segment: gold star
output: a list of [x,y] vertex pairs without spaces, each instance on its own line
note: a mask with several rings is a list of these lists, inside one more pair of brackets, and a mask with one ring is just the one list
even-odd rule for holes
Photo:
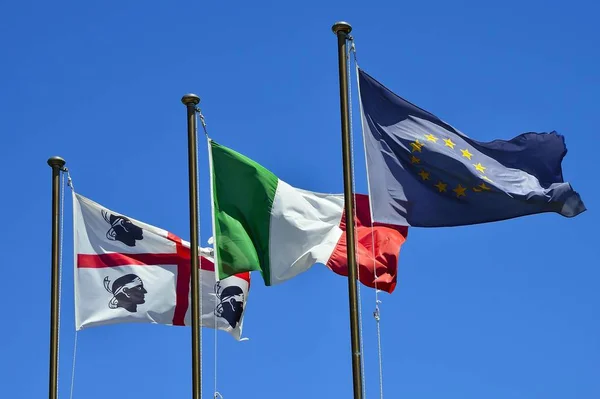
[[476,164],[473,164],[473,165],[476,169],[477,170],[481,172],[481,173],[485,173],[484,172],[486,168],[487,167],[485,167],[480,163]]
[[433,143],[437,142],[438,138],[432,135],[433,134],[429,134],[424,137],[428,140],[427,141],[435,142]]
[[452,149],[454,149],[455,143],[452,142],[451,139],[444,139],[445,145],[451,148]]
[[410,143],[410,144],[412,148],[412,152],[419,151],[417,152],[421,152],[422,147],[423,145],[423,143],[420,143],[419,140],[415,140],[417,141]]
[[439,192],[446,192],[447,184],[443,183],[442,181],[438,181],[438,182],[434,187],[438,188]]
[[429,172],[424,171],[426,170],[421,170],[418,174],[420,177],[421,175],[422,180],[428,180],[429,178]]
[[492,189],[484,183],[481,183],[479,186],[471,188],[473,189],[473,191],[477,192],[488,191]]
[[489,178],[486,176],[482,176],[481,178],[490,182],[493,183],[493,181]]
[[469,159],[470,161],[471,159],[471,158],[473,154],[472,154],[467,150],[469,149],[463,149],[465,150],[461,150],[462,154],[462,156]]
[[459,199],[462,196],[466,196],[465,192],[466,190],[466,188],[461,186],[460,184],[454,189],[453,190],[456,194]]
[[414,164],[418,164],[420,163],[420,159],[413,155],[411,158],[411,163]]

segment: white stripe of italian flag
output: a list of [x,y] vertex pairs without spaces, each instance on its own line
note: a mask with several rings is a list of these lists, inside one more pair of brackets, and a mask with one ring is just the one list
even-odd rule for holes
[[[241,272],[259,270],[262,274],[266,285],[274,285],[287,280],[305,271],[316,263],[325,264],[338,274],[347,275],[345,224],[343,216],[344,200],[343,195],[318,193],[294,188],[254,161],[209,139],[209,151],[211,162],[215,252],[219,280]],[[406,227],[380,226],[371,229],[370,218],[366,223],[358,218],[358,247],[361,281],[370,287],[378,282],[378,288],[391,292],[395,286],[398,254],[401,244],[405,241]],[[362,200],[357,202],[357,216],[369,214],[368,198],[363,196]],[[375,242],[375,252],[371,247]]]

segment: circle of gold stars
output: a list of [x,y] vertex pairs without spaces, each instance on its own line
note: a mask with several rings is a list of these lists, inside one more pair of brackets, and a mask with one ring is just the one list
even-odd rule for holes
[[[431,180],[431,174],[421,166],[421,160],[416,153],[421,153],[426,144],[432,143],[432,145],[444,143],[444,146],[454,150],[456,145],[450,138],[444,139],[438,143],[439,138],[430,133],[424,136],[424,141],[422,142],[418,139],[410,143],[411,153],[410,163],[421,168],[417,174],[423,182]],[[484,181],[477,186],[471,188],[472,191],[476,193],[493,190],[490,186],[486,185],[485,181],[493,183],[491,179],[484,175],[487,167],[481,164],[481,162],[471,164],[478,173],[477,174]],[[468,188],[459,184],[451,190],[455,194],[457,198],[467,197]],[[448,184],[438,179],[433,186],[437,189],[439,193],[444,193],[448,192]],[[472,162],[474,154],[467,149],[459,149],[462,156]]]

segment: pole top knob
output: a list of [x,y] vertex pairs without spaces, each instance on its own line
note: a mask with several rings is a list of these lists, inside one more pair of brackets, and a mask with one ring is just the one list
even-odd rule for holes
[[181,100],[183,104],[188,105],[195,105],[199,104],[200,100],[200,99],[197,95],[192,93],[188,93],[183,96]]
[[332,30],[336,35],[340,32],[347,34],[351,32],[352,28],[350,24],[344,21],[338,21],[332,26]]
[[66,162],[62,157],[56,156],[52,156],[54,157],[50,157],[47,162],[49,166],[50,166],[53,168],[60,168],[62,169],[66,163]]

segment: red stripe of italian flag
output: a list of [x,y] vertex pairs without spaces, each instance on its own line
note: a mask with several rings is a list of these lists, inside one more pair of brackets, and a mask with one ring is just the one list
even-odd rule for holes
[[[272,173],[254,161],[209,139],[209,152],[211,159],[212,187],[215,247],[215,255],[218,277],[222,279],[238,273],[257,270],[261,272],[266,285],[278,284],[306,271],[316,263],[323,263],[338,274],[347,275],[344,199],[343,195],[318,193],[296,188],[279,179]],[[396,275],[399,251],[407,233],[407,228],[403,226],[371,226],[368,197],[358,194],[356,201],[357,246],[360,281],[365,285],[392,292],[396,284]]]

